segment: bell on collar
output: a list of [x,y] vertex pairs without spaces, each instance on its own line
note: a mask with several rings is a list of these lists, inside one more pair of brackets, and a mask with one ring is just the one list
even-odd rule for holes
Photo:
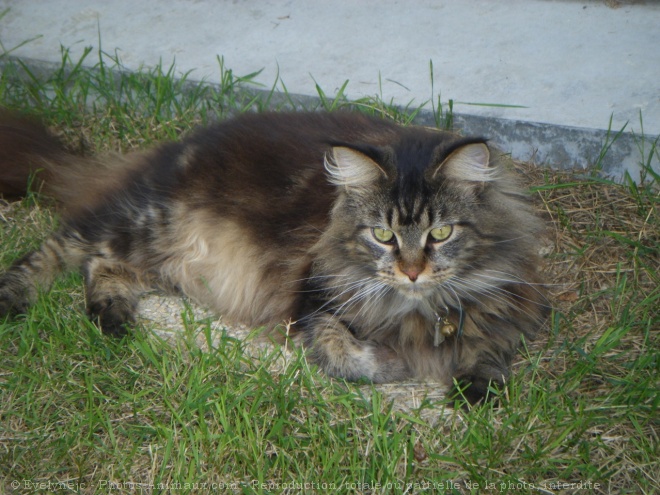
[[442,317],[436,313],[437,319],[434,328],[434,346],[436,347],[443,343],[446,338],[454,335],[457,330],[457,326],[448,319],[448,309],[447,314]]

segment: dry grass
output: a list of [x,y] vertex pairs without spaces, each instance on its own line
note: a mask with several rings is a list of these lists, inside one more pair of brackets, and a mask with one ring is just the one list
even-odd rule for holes
[[[644,415],[657,409],[657,396],[614,390],[616,381],[630,387],[631,364],[657,355],[658,343],[658,317],[658,286],[660,269],[657,188],[616,184],[593,178],[579,179],[576,173],[544,170],[531,164],[518,164],[519,170],[538,199],[539,210],[549,218],[548,238],[545,246],[549,289],[556,311],[545,338],[530,344],[527,353],[515,363],[517,378],[512,385],[510,402],[485,414],[475,412],[467,416],[440,407],[443,396],[434,386],[415,383],[377,387],[361,386],[358,393],[378,402],[377,410],[407,418],[417,417],[425,423],[411,425],[418,439],[412,453],[416,462],[415,475],[432,477],[434,472],[447,472],[460,487],[459,492],[467,492],[470,483],[494,483],[499,491],[505,482],[519,492],[571,493],[555,483],[600,482],[597,493],[624,493],[640,485],[640,477],[656,489],[660,471],[653,454],[658,452],[658,420]],[[36,205],[4,204],[0,210],[4,225],[22,225],[17,243],[40,237],[54,219]],[[136,415],[124,407],[113,413],[112,422],[120,423],[128,418],[137,424],[151,425],[155,415],[165,421],[170,413],[160,405],[150,405]],[[118,475],[104,474],[101,479],[158,479],[154,466],[139,460],[129,474]],[[20,434],[13,439],[4,436],[5,446],[37,433],[22,421],[13,421],[9,427]],[[529,456],[542,462],[552,459],[553,467],[540,478],[533,476]],[[575,469],[575,457],[584,456],[584,448],[597,476]],[[297,361],[270,359],[267,366],[280,373]],[[408,454],[401,456],[392,475],[405,479]],[[304,410],[289,419],[301,425],[313,420]],[[355,422],[341,409],[330,423]],[[118,438],[115,451],[130,449],[131,438]],[[222,481],[209,465],[201,471],[208,480]],[[271,441],[261,446],[264,455],[276,455],[277,449]],[[512,437],[494,449],[492,442],[510,430]],[[602,337],[617,331],[615,345],[609,347]],[[399,434],[410,435],[410,425],[398,422]],[[358,448],[361,455],[370,456],[370,441]],[[486,454],[474,455],[484,442],[492,450]],[[217,349],[217,327],[211,322],[209,328]],[[555,398],[547,388],[566,387]],[[57,437],[57,424],[42,427]],[[560,412],[573,406],[584,411],[576,413]],[[315,400],[303,387],[301,398]],[[457,451],[458,445],[467,443],[467,452]],[[198,342],[206,336],[202,330],[193,340]],[[331,390],[321,393],[332,403]],[[266,414],[279,414],[273,405]],[[78,447],[84,452],[91,448],[87,445]],[[544,389],[540,399],[536,387]],[[182,335],[191,333],[182,326]],[[531,399],[529,407],[520,404]],[[145,461],[152,454],[142,453]]]
[[[180,339],[163,342],[147,331],[122,344],[102,338],[82,314],[83,296],[79,278],[63,281],[24,318],[0,323],[0,489],[14,481],[78,483],[81,493],[110,492],[109,480],[126,493],[157,493],[152,484],[178,482],[226,482],[242,493],[269,493],[251,482],[333,481],[341,493],[432,493],[425,483],[442,483],[455,493],[652,493],[660,490],[659,400],[660,261],[659,182],[620,185],[575,172],[548,171],[527,163],[516,165],[538,200],[539,209],[548,219],[545,269],[555,310],[544,337],[530,344],[514,364],[515,374],[499,407],[485,406],[466,413],[446,409],[442,395],[431,383],[381,387],[345,385],[313,372],[298,354],[282,361],[277,351],[260,353],[261,362],[205,315],[173,305],[182,324]],[[136,148],[177,135],[199,120],[200,100],[181,108],[181,94],[175,86],[163,99],[146,93],[143,75],[127,75],[131,91],[142,98],[136,107],[125,106],[125,95],[112,95],[116,86],[82,72],[75,75],[77,81],[92,80],[109,106],[84,115],[80,110],[89,106],[68,89],[43,105],[43,114],[55,121],[70,147],[84,152]],[[31,199],[21,204],[0,204],[0,262],[4,267],[26,249],[35,246],[56,221],[48,210]],[[4,79],[5,100],[16,98],[16,107],[29,108],[43,88],[14,87]],[[230,112],[248,108],[232,105],[233,81],[225,90],[212,97]],[[176,110],[148,106],[169,99]],[[578,488],[580,481],[600,484],[589,491]],[[163,70],[149,76],[162,83]],[[194,489],[176,489],[176,493],[200,493]],[[298,494],[299,489],[269,491]]]
[[[652,182],[622,185],[571,171],[549,171],[523,163],[520,167],[550,220],[552,241],[546,268],[548,283],[557,318],[548,338],[534,345],[534,352],[541,351],[539,362],[543,374],[573,389],[570,397],[586,401],[586,407],[595,413],[585,426],[584,433],[592,439],[590,457],[595,466],[607,467],[609,478],[603,493],[623,493],[640,489],[636,482],[641,473],[657,491],[660,468],[657,459],[659,445],[657,408],[659,397],[658,358],[660,322],[660,222],[658,216],[660,205],[660,184]],[[596,361],[584,372],[572,376],[580,359]],[[639,442],[642,438],[648,441],[652,454],[646,457]],[[637,372],[646,367],[648,374],[632,376],[631,371],[641,363]],[[634,392],[636,377],[647,393]],[[565,457],[568,452],[560,450],[552,454],[556,460]],[[631,410],[635,407],[640,407],[638,414]],[[570,456],[564,461],[570,465]]]
[[[596,178],[584,178],[583,172],[549,171],[527,165],[524,170],[531,188],[536,190],[552,225],[552,252],[547,258],[547,280],[554,306],[563,313],[580,315],[573,327],[576,337],[591,335],[596,337],[602,334],[612,322],[613,312],[629,303],[654,297],[660,284],[660,235],[658,213],[660,202],[660,184],[627,186]],[[622,277],[626,278],[627,290],[619,292],[616,287],[621,284]],[[642,335],[630,335],[631,339],[641,339]],[[641,348],[631,343],[631,351]],[[644,194],[634,193],[648,187]]]

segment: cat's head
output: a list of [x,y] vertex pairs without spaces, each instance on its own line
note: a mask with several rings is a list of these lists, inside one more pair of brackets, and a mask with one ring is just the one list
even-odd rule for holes
[[330,234],[339,240],[335,245],[356,274],[389,291],[394,290],[410,299],[423,299],[435,294],[447,304],[456,304],[458,299],[470,298],[491,291],[496,281],[520,279],[517,264],[529,256],[537,226],[537,219],[531,212],[524,195],[520,194],[484,139],[463,139],[441,132],[410,132],[392,145],[379,146],[347,144],[334,146],[325,161],[330,179],[341,191],[333,212]]

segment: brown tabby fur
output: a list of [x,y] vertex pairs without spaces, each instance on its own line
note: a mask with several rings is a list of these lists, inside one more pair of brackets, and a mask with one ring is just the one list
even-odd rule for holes
[[[537,237],[542,226],[507,170],[504,157],[481,140],[419,127],[408,127],[354,113],[274,113],[245,115],[201,129],[177,143],[165,143],[150,151],[84,160],[70,155],[39,125],[7,114],[0,120],[0,193],[14,195],[23,189],[29,173],[41,168],[45,191],[56,197],[64,207],[62,226],[38,250],[23,256],[0,277],[0,315],[25,312],[42,288],[47,288],[62,270],[84,271],[88,312],[107,334],[122,335],[133,322],[140,294],[153,288],[185,294],[231,319],[272,330],[292,319],[295,337],[303,344],[310,359],[331,375],[353,380],[363,377],[379,383],[415,378],[466,385],[465,396],[474,403],[487,394],[489,383],[503,384],[521,335],[532,338],[542,324],[547,308],[537,271]],[[440,343],[435,325],[453,323],[455,332]]]

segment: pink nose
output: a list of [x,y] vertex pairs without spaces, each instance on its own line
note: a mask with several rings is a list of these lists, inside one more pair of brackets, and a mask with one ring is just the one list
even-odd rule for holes
[[418,277],[421,272],[421,270],[417,267],[401,267],[401,271],[406,275],[407,275],[410,280],[410,281],[415,282],[418,278]]

